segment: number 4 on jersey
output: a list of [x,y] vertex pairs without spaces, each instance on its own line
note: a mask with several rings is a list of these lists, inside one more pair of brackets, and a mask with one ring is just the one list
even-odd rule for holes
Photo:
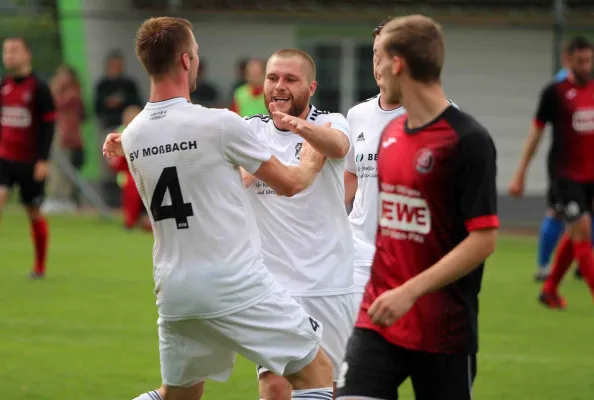
[[[151,199],[150,208],[153,218],[155,222],[174,218],[178,229],[185,229],[189,228],[188,221],[188,217],[193,216],[193,209],[191,203],[184,203],[176,167],[166,167],[163,170],[157,182],[153,195]],[[171,205],[162,205],[165,195],[168,190],[171,200]]]

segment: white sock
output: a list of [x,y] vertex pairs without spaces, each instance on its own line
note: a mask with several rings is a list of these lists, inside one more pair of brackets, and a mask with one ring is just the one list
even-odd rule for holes
[[332,386],[327,388],[311,389],[297,390],[293,390],[291,400],[333,400],[333,390]]
[[158,391],[154,390],[146,393],[145,393],[134,399],[132,400],[163,400],[160,395]]

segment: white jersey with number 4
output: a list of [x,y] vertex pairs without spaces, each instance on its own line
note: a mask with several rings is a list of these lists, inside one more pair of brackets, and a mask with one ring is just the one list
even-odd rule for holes
[[[347,156],[345,166],[347,171],[357,175],[358,186],[349,220],[352,228],[355,251],[354,261],[355,269],[355,286],[358,292],[363,291],[370,275],[370,270],[375,252],[375,242],[378,223],[378,211],[379,205],[378,198],[377,157],[381,136],[385,127],[390,121],[406,112],[403,106],[390,110],[383,110],[380,105],[380,96],[379,94],[352,107],[347,114],[347,119],[351,129],[351,148]],[[457,106],[449,100],[452,105]]]
[[125,130],[122,136],[122,144],[133,177],[150,217],[154,235],[153,257],[155,288],[160,317],[165,320],[221,317],[247,308],[263,299],[273,289],[274,279],[263,264],[260,238],[248,196],[242,182],[239,166],[253,174],[271,155],[270,150],[238,115],[224,109],[210,109],[195,105],[182,98],[175,98],[170,100],[147,104],[144,109]]
[[[344,159],[328,159],[311,186],[304,191],[290,198],[277,196],[272,189],[262,181],[258,181],[248,189],[251,202],[255,212],[262,239],[265,264],[279,282],[294,296],[325,296],[352,293],[353,287],[353,248],[351,232],[344,206]],[[298,165],[300,161],[299,156],[303,138],[289,131],[278,130],[269,116],[259,115],[247,118],[248,123],[265,139],[273,154],[286,165]],[[340,130],[348,137],[349,129],[346,119],[340,114],[321,111],[312,106],[306,121],[319,125],[330,122],[333,128]]]

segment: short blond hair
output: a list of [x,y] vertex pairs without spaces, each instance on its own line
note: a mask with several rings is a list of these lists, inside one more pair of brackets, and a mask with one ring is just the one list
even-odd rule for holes
[[193,41],[191,30],[192,26],[188,20],[180,18],[168,17],[157,17],[146,20],[137,31],[136,38],[135,53],[150,77],[157,77],[166,75],[176,63],[178,54],[186,52],[191,53]]
[[273,53],[270,58],[274,57],[285,58],[289,58],[296,57],[301,59],[305,63],[307,71],[306,72],[306,76],[310,83],[316,80],[316,68],[315,63],[311,56],[307,53],[301,50],[294,48],[288,48],[279,50]]
[[445,57],[445,44],[441,26],[431,18],[419,15],[408,16],[395,18],[386,24],[381,31],[381,35],[385,37],[384,48],[389,55],[402,57],[408,66],[410,75],[414,80],[427,83],[439,81]]

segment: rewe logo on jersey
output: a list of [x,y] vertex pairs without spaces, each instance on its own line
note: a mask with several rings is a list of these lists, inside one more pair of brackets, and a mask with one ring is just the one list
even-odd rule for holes
[[31,112],[27,108],[15,106],[6,106],[1,108],[1,123],[3,126],[15,128],[29,128],[32,122],[32,117]]
[[572,118],[572,125],[574,130],[579,133],[594,133],[594,109],[589,108],[587,109],[581,109],[573,113]]
[[389,193],[383,191],[379,193],[380,205],[380,227],[392,229],[406,232],[410,232],[424,235],[429,233],[431,229],[431,214],[427,202],[421,198],[407,196],[399,194]]

